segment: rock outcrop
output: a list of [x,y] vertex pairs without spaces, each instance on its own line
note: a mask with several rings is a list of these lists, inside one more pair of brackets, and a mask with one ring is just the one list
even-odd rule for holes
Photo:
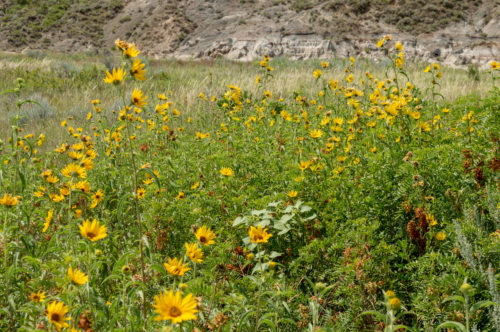
[[[102,31],[94,34],[102,39],[82,37],[74,30],[64,28],[40,33],[38,37],[23,44],[18,39],[0,38],[0,47],[8,51],[42,48],[71,52],[93,49],[108,49],[117,38],[135,42],[149,57],[162,58],[173,57],[181,59],[212,59],[222,57],[235,60],[249,61],[267,54],[273,57],[285,57],[298,60],[315,58],[324,59],[336,57],[362,56],[375,59],[382,59],[385,55],[375,47],[376,41],[384,35],[391,34],[394,41],[401,41],[404,45],[407,58],[425,61],[436,61],[455,66],[466,66],[472,64],[483,66],[493,60],[500,60],[500,5],[494,0],[466,0],[462,1],[442,0],[369,0],[167,0],[119,0],[124,4],[102,23]],[[71,20],[83,19],[93,11],[76,8],[74,13],[84,13],[81,17],[73,13],[68,14],[69,20],[60,22],[64,26],[71,26]],[[0,16],[9,19],[7,9]],[[105,8],[111,8],[111,1],[107,7],[100,6],[101,13]],[[8,24],[4,24],[4,30],[0,29],[0,34],[7,30]],[[421,12],[414,6],[423,6]],[[404,7],[411,2],[413,7]]]

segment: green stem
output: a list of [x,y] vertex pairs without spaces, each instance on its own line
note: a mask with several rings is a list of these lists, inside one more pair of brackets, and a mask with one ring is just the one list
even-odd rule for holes
[[127,330],[127,318],[125,300],[126,302],[126,287],[125,280],[125,276],[123,273],[123,287],[122,302],[123,316],[124,332],[128,331]]
[[[71,231],[71,209],[72,189],[73,177],[71,177],[69,184],[69,188],[68,202],[68,206],[67,221]],[[74,257],[76,254],[75,241],[71,241],[72,245],[72,249]]]
[[[144,284],[146,284],[144,259],[142,233],[143,235],[141,218],[138,199],[137,195],[134,195],[135,208],[138,227],[138,233],[140,255],[141,271],[142,280]],[[137,192],[138,187],[137,168],[135,162],[134,152],[133,150],[129,123],[127,118],[126,126],[130,152],[134,175],[133,179],[134,181],[134,192]],[[147,307],[146,298],[144,295],[143,300],[143,316],[145,327],[147,323],[146,316],[146,309]]]
[[[5,272],[7,276],[8,260],[8,247],[7,228],[7,218],[8,214],[6,210],[5,212],[4,221],[3,235],[4,247],[4,262]],[[8,283],[6,280],[6,284],[7,288],[6,290],[8,295]]]
[[[4,263],[5,271],[4,269],[5,281],[5,287],[6,293],[4,294],[9,294],[9,280],[7,271],[8,269],[8,248],[7,227],[7,218],[8,214],[6,210],[5,212],[4,223],[3,233],[4,249]],[[12,312],[9,310],[10,316],[11,314],[11,321],[12,319]],[[9,304],[9,309],[12,307]]]
[[[260,254],[259,257],[259,262],[260,272],[261,274],[259,278],[259,288],[257,296],[257,304],[256,317],[255,328],[255,332],[258,332],[259,323],[260,309],[261,298],[262,286],[262,278],[261,280],[262,274],[262,259]],[[256,251],[259,252],[259,250]]]
[[464,294],[465,300],[465,306],[466,324],[466,332],[469,332],[470,330],[470,315],[468,301],[469,303],[468,294]]

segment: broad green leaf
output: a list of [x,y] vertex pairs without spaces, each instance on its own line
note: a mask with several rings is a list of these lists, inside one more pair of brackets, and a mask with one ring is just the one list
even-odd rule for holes
[[465,303],[465,299],[461,296],[457,295],[453,296],[448,297],[442,301],[443,303],[454,300],[459,301],[463,303]]
[[470,313],[473,314],[477,312],[480,309],[484,307],[494,305],[498,305],[498,303],[487,300],[483,300],[485,301],[480,301],[476,303],[470,307]]
[[385,321],[385,315],[379,312],[375,311],[366,311],[360,314],[361,315],[375,315],[378,320],[381,321]]
[[447,328],[452,328],[457,330],[461,332],[467,332],[465,326],[462,324],[458,322],[450,321],[446,321],[448,322],[443,323],[436,327],[436,331],[439,331],[440,329]]

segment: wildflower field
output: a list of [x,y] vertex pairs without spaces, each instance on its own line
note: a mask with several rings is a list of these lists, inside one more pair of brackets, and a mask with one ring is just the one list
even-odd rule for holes
[[354,58],[295,62],[266,56],[250,64],[222,61],[188,62],[146,59],[134,45],[117,39],[113,56],[104,59],[89,55],[0,55],[0,159],[0,225],[0,331],[242,331],[500,331],[500,298],[497,275],[500,264],[500,91],[495,85],[500,66],[493,58],[487,70],[445,68],[436,63],[406,63],[404,45],[386,36],[376,44],[388,57],[382,62]]

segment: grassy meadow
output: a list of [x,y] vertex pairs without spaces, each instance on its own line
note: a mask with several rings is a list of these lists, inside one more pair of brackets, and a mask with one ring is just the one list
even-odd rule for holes
[[0,250],[0,331],[225,331],[229,332],[268,331],[500,331],[500,298],[497,273],[500,266],[500,156],[498,63],[492,62],[489,70],[447,68],[435,63],[406,63],[403,46],[384,36],[377,45],[389,55],[379,62],[360,58],[301,61],[265,57],[254,62],[157,60],[144,58],[134,45],[118,40],[113,56],[46,54],[32,51],[24,55],[0,54],[0,158]]

